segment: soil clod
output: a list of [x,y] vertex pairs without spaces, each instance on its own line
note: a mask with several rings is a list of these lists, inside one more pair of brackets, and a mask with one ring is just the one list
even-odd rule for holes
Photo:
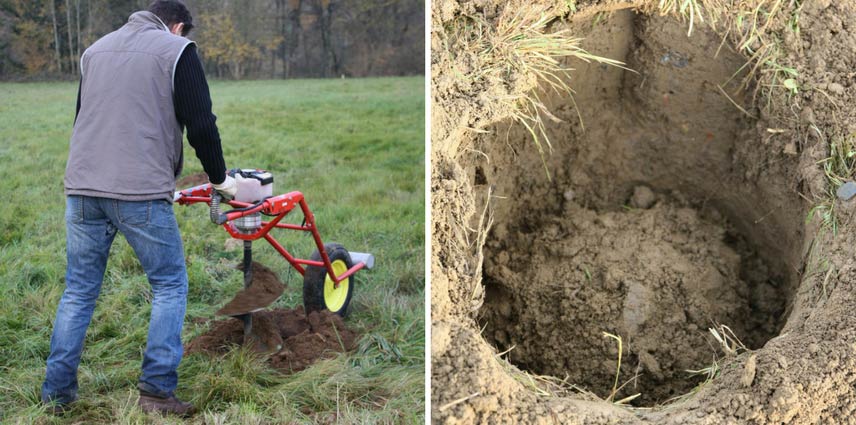
[[[303,370],[319,359],[329,358],[340,352],[347,352],[354,348],[359,335],[355,332],[347,328],[340,317],[327,311],[315,312],[305,315],[302,306],[292,309],[277,309],[252,313],[254,349],[269,354],[267,361],[274,368],[284,373],[291,373]],[[201,353],[214,354],[223,354],[244,342],[242,321],[231,318],[214,322],[209,331],[192,340],[185,348],[185,354]]]
[[[249,288],[243,289],[237,293],[235,297],[219,310],[215,313],[219,315],[233,316],[255,311],[266,307],[275,302],[284,291],[284,285],[273,271],[259,263],[253,261],[253,281]],[[240,265],[237,267],[242,270],[244,266]]]
[[630,201],[632,207],[636,208],[647,209],[651,207],[656,201],[656,196],[652,190],[648,186],[641,185],[634,188],[634,191]]

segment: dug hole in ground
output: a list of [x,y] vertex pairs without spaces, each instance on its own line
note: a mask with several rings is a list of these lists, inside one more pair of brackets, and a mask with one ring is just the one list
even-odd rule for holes
[[[835,199],[834,190],[852,175],[856,108],[853,103],[856,56],[856,4],[826,2],[693,2],[694,26],[688,37],[688,15],[664,9],[664,2],[464,3],[441,1],[433,3],[432,66],[432,418],[435,423],[558,423],[775,424],[856,423],[856,268],[851,218],[856,202]],[[579,46],[590,54],[620,61],[621,65],[563,57],[573,94],[555,88],[543,69],[525,69],[510,59],[502,68],[491,63],[502,45],[538,35],[512,29],[541,26],[544,33],[583,39]],[[535,43],[509,48],[523,56]],[[531,111],[537,110],[545,129],[541,133]]]

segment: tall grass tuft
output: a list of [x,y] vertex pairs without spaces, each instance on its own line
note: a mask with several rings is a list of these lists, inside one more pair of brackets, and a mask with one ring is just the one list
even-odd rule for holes
[[550,26],[557,18],[544,7],[533,6],[520,8],[506,7],[494,20],[489,20],[482,15],[466,16],[455,21],[448,32],[457,57],[472,56],[477,65],[469,72],[459,77],[473,83],[506,84],[508,91],[491,99],[502,105],[514,119],[527,129],[541,157],[548,179],[550,174],[546,166],[545,155],[553,149],[545,127],[544,119],[558,121],[533,89],[540,87],[573,96],[570,84],[569,68],[561,63],[564,58],[574,57],[587,62],[597,62],[615,66],[623,66],[622,62],[589,53],[580,47],[581,38],[576,37],[567,29],[552,31]]

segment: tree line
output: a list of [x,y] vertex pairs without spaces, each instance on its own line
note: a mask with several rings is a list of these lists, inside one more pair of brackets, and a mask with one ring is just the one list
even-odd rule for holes
[[[351,77],[424,74],[424,0],[259,0],[253,1],[207,0],[186,0],[196,27],[188,37],[196,41],[208,75],[233,79],[252,78]],[[150,0],[0,0],[0,79],[31,79],[74,78],[79,76],[79,58],[86,48],[102,36],[120,27],[134,11],[146,9]]]

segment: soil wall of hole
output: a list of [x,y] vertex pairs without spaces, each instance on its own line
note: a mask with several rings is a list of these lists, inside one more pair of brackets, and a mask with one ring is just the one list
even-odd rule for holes
[[[545,158],[550,180],[527,131],[512,121],[500,121],[479,136],[449,128],[431,132],[471,142],[469,151],[451,159],[434,146],[434,268],[432,272],[432,386],[449,390],[432,393],[434,422],[453,423],[513,420],[576,423],[849,423],[856,408],[853,318],[844,314],[854,307],[854,264],[845,247],[854,234],[846,225],[836,238],[818,234],[816,221],[806,221],[806,213],[826,185],[817,163],[829,153],[822,140],[803,135],[812,123],[828,135],[842,132],[841,115],[854,116],[850,107],[836,117],[820,107],[820,95],[807,96],[792,120],[780,118],[790,105],[772,105],[777,117],[762,115],[750,96],[737,91],[744,59],[712,31],[699,25],[688,40],[684,22],[622,11],[593,26],[591,20],[556,24],[555,30],[568,26],[590,52],[624,61],[634,72],[597,64],[570,62],[575,98],[540,92],[556,119],[547,124],[554,151]],[[651,406],[692,390],[701,380],[688,379],[683,370],[708,365],[716,349],[705,330],[713,322],[729,322],[751,350],[724,362],[720,376],[677,405],[651,410],[628,410],[595,400],[590,394],[547,392],[532,375],[550,375],[579,385],[602,398],[609,394],[615,373],[616,343],[601,336],[602,331],[624,335],[624,370],[619,381],[632,383],[619,394],[644,393],[633,404]],[[856,15],[852,7],[808,6],[802,31],[824,58],[848,42],[829,38],[821,17]],[[447,236],[459,225],[475,228],[487,203],[494,223],[484,246],[484,277],[468,278],[472,240],[457,242]],[[842,74],[814,72],[815,78],[841,82]],[[799,70],[810,69],[810,60],[790,55]],[[819,273],[818,248],[821,255],[834,272]],[[836,205],[847,223],[853,205]],[[459,216],[469,217],[467,223],[454,223]],[[677,283],[657,286],[652,281]]]

